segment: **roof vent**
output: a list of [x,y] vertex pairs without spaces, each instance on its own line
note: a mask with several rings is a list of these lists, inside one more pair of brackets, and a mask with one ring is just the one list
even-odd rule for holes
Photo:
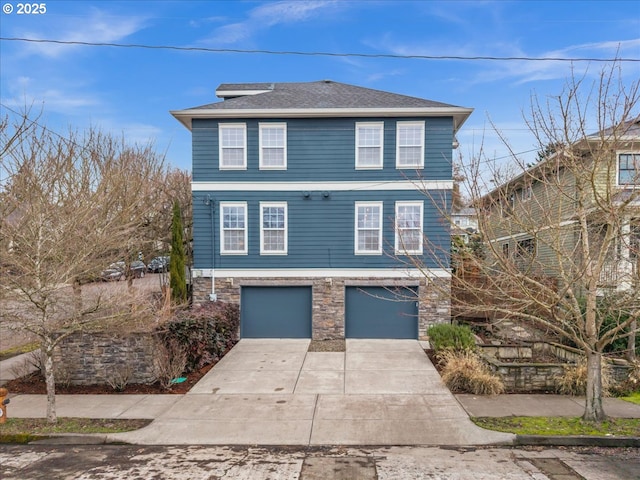
[[328,79],[324,79],[323,82],[324,83],[328,83],[326,84],[333,83],[332,80]]

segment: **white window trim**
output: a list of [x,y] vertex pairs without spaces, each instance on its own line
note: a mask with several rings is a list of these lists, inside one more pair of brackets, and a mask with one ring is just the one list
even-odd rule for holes
[[[287,170],[287,123],[259,123],[259,170]],[[284,133],[283,137],[283,165],[276,166],[263,164],[263,130],[272,128],[273,129],[282,129]]]
[[[247,170],[247,129],[245,123],[220,123],[218,126],[219,159],[219,170]],[[243,141],[244,145],[243,150],[243,165],[233,165],[231,166],[223,165],[223,152],[224,148],[222,138],[222,134],[223,130],[229,128],[242,128],[243,132]]]
[[[421,201],[399,201],[395,203],[395,217],[396,221],[395,232],[395,244],[394,246],[396,254],[406,255],[409,254],[413,255],[417,254],[419,255],[423,253],[424,219],[424,203]],[[400,229],[397,224],[398,210],[400,206],[418,206],[420,210],[420,222],[419,229],[420,233],[419,242],[419,248],[414,250],[406,250],[403,246],[400,239]]]
[[[287,202],[260,202],[260,255],[288,255],[288,211]],[[284,250],[264,250],[264,236],[263,213],[263,207],[284,207]]]
[[[219,206],[220,240],[220,255],[244,255],[248,254],[248,210],[246,202],[220,202]],[[225,246],[224,209],[226,207],[244,207],[244,249],[240,250],[225,250],[224,244]]]
[[[354,211],[355,215],[354,224],[354,249],[355,255],[382,255],[383,227],[383,202],[368,202],[355,202],[355,207]],[[358,211],[359,207],[365,207],[368,206],[375,206],[379,207],[379,217],[378,240],[378,250],[360,250],[358,246],[359,233],[358,218]]]
[[[384,156],[384,122],[356,122],[355,129],[355,170],[374,170],[383,168]],[[359,165],[359,155],[360,127],[367,127],[369,128],[376,127],[380,129],[380,144],[379,165]]]
[[[616,159],[615,157],[616,165],[616,171],[615,176],[616,174],[615,182],[616,186],[622,188],[631,189],[638,188],[640,185],[636,184],[632,184],[620,183],[620,155],[636,155],[640,156],[640,151],[616,151]],[[638,176],[640,176],[640,172],[638,172]]]
[[[398,121],[396,124],[396,169],[424,169],[425,142],[425,121]],[[404,165],[400,164],[400,150],[401,146],[399,140],[399,129],[404,126],[417,126],[421,128],[420,158],[420,163],[417,165]],[[404,146],[418,146],[416,145],[401,145]]]

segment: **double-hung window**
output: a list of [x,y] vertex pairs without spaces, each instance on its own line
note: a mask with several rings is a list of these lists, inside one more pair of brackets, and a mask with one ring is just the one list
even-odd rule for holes
[[247,166],[246,135],[246,124],[219,124],[219,169],[228,169],[245,170]]
[[260,123],[259,128],[259,140],[260,146],[259,161],[260,169],[287,169],[287,151],[286,146],[287,142],[286,129],[286,124],[282,123]]
[[640,184],[640,153],[620,153],[618,156],[618,185],[625,186],[632,186]]
[[220,205],[220,244],[221,254],[247,254],[247,204],[244,202],[221,202]]
[[383,140],[384,122],[375,122],[373,123],[356,123],[356,150],[355,154],[356,160],[356,169],[381,169],[383,166]]
[[419,169],[424,167],[424,122],[397,122],[396,127],[396,168],[414,168]]
[[261,254],[287,254],[287,204],[283,202],[273,203],[260,202],[260,220],[261,228],[260,232],[261,246]]
[[396,254],[422,254],[423,250],[423,202],[396,202],[395,209],[396,228],[395,237],[395,250]]
[[383,202],[357,202],[355,205],[355,254],[382,254],[382,226]]

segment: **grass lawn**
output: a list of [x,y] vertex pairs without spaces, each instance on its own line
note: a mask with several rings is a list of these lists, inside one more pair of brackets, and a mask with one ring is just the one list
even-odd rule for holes
[[640,391],[636,392],[635,392],[628,396],[623,397],[619,397],[623,400],[636,404],[640,405]]
[[0,361],[6,360],[15,356],[33,351],[40,347],[38,342],[32,342],[27,344],[18,346],[8,349],[0,351]]
[[8,418],[5,424],[0,424],[0,443],[26,443],[42,436],[62,434],[117,433],[139,429],[149,424],[152,420],[144,419],[99,419],[60,417],[55,425],[42,418]]
[[640,436],[640,419],[630,419],[622,418],[610,419],[599,424],[586,422],[579,418],[563,417],[477,417],[471,419],[479,426],[486,429],[523,435],[559,435],[564,436],[579,435],[602,436],[629,436],[636,437]]

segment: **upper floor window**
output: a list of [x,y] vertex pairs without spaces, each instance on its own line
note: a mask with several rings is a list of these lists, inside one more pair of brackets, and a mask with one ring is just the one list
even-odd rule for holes
[[640,184],[640,153],[622,153],[618,155],[618,185],[635,185]]
[[220,233],[221,237],[220,242],[221,254],[247,254],[247,204],[244,202],[220,202],[220,224],[221,222]]
[[286,146],[287,142],[286,131],[286,124],[282,123],[260,123],[259,128],[259,138],[260,148],[259,161],[260,169],[287,169],[287,153]]
[[378,122],[374,123],[356,123],[356,169],[379,169],[383,167],[383,134],[384,126],[383,122]]
[[219,124],[219,169],[246,169],[247,162],[246,145],[246,124]]
[[382,254],[382,222],[383,202],[357,202],[355,206],[355,254]]
[[423,202],[396,202],[396,209],[395,216],[396,222],[395,245],[395,250],[397,254],[421,254],[423,249]]
[[396,133],[396,168],[424,168],[424,122],[397,122]]
[[260,232],[261,244],[261,254],[287,254],[287,204],[282,202],[276,203],[264,203],[260,202],[260,220],[261,228]]

